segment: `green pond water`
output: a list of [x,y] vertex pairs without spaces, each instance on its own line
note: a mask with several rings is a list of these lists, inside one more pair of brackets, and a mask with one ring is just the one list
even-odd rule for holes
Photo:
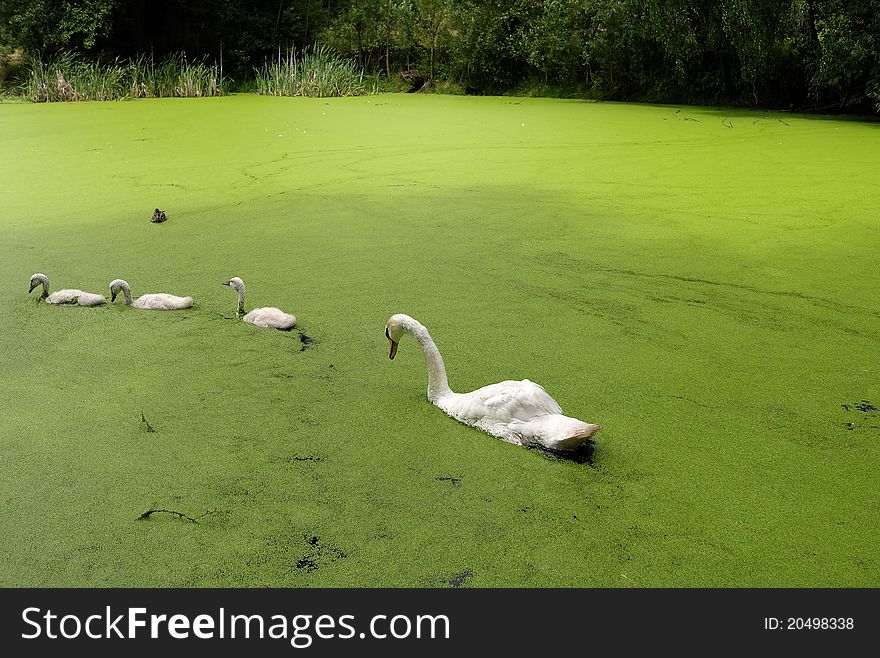
[[[879,586],[880,345],[880,124],[748,111],[527,99],[392,95],[342,99],[279,99],[242,95],[215,99],[0,106],[0,501],[1,586]],[[593,465],[555,460],[459,424],[425,401],[426,370],[415,341],[405,339],[389,362],[383,324],[399,311],[425,323],[444,355],[452,388],[462,392],[508,378],[540,382],[569,415],[600,424]],[[166,292],[195,297],[194,309],[172,313],[145,312],[115,304],[96,308],[53,307],[27,294],[29,276],[47,273],[51,290],[74,288],[106,294],[112,278],[126,278],[135,294]],[[235,275],[247,282],[249,306],[277,306],[298,316],[302,332],[315,340],[305,350],[298,334],[251,327],[234,319],[235,294],[220,284]],[[149,224],[154,207],[167,211],[167,223]]]

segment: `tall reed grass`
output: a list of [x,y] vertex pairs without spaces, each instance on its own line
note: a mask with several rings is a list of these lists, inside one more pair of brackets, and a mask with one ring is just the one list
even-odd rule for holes
[[167,57],[156,65],[150,57],[142,56],[130,62],[131,78],[130,95],[134,97],[198,97],[222,95],[224,82],[218,66],[198,61],[190,62],[183,53]]
[[362,95],[378,92],[378,76],[366,76],[354,62],[339,55],[324,45],[304,49],[299,55],[291,49],[286,56],[265,64],[255,70],[255,86],[257,93],[265,95],[322,97]]
[[142,56],[132,60],[115,60],[111,62],[90,61],[72,53],[63,52],[50,58],[28,57],[23,63],[23,78],[18,90],[21,96],[34,102],[94,100],[113,100],[149,97],[197,97],[222,95],[224,82],[218,66],[198,61],[189,61],[184,54],[172,55],[156,64],[151,57]]

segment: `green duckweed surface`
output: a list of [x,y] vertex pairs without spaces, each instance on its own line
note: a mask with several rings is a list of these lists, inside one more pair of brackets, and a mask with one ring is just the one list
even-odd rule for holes
[[[340,99],[279,99],[242,95],[215,99],[0,106],[0,501],[1,586],[879,586],[880,262],[880,124],[735,110],[520,99],[395,95]],[[461,392],[509,378],[539,381],[570,415],[602,424],[592,466],[549,458],[457,423],[425,401],[426,372],[415,341],[405,339],[390,363],[383,323],[394,312],[406,312],[426,324],[444,355],[452,388]],[[115,304],[96,308],[52,307],[27,295],[28,277],[39,270],[49,276],[51,290],[74,288],[107,294],[111,278],[126,278],[135,296],[153,291],[193,295],[195,308],[177,313],[145,312]],[[237,274],[248,284],[247,306],[277,306],[298,316],[302,332],[315,340],[305,350],[298,334],[255,328],[234,319],[235,294],[220,283]],[[168,212],[166,224],[148,223],[155,206]]]

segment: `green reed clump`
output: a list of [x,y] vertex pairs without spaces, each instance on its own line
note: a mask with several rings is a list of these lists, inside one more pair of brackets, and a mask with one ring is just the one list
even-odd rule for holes
[[125,96],[125,66],[118,61],[105,62],[86,61],[71,53],[64,52],[47,59],[36,57],[26,58],[23,67],[25,73],[22,84],[22,95],[28,99],[37,102],[92,100],[112,100]]
[[132,60],[91,61],[69,52],[63,52],[49,58],[28,57],[23,65],[24,75],[18,90],[21,96],[34,102],[94,100],[113,100],[149,97],[198,97],[222,95],[223,82],[219,67],[199,61],[189,61],[184,54],[172,55],[155,64],[151,57],[142,56]]
[[263,95],[323,97],[363,95],[378,92],[378,80],[374,77],[366,77],[354,62],[337,54],[327,47],[322,45],[305,49],[299,56],[291,49],[285,57],[265,64],[255,70],[256,92]]
[[166,58],[157,64],[151,57],[142,56],[130,62],[131,75],[129,95],[133,97],[201,97],[223,95],[223,80],[219,67],[199,61],[189,61],[184,53],[180,53]]

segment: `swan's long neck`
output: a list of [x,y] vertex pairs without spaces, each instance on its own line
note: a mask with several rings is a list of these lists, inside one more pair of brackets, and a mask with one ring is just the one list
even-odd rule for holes
[[238,296],[238,303],[237,312],[240,316],[245,314],[245,289],[242,284],[237,290]]
[[444,395],[450,393],[444,362],[436,345],[426,328],[414,319],[406,323],[405,328],[415,339],[419,344],[422,350],[428,373],[428,380],[427,397],[430,402],[434,402]]
[[125,285],[121,286],[124,296],[126,305],[132,305],[132,298],[129,286]]
[[48,279],[43,279],[41,280],[43,291],[42,290],[41,298],[46,299],[49,295],[49,290]]

